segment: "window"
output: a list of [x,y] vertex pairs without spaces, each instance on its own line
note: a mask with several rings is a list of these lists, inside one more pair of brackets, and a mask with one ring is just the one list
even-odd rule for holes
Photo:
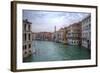
[[24,49],[26,50],[27,49],[27,45],[24,45]]
[[26,36],[26,32],[24,35],[24,40],[25,42],[27,37]]
[[27,46],[25,45],[23,45],[23,50],[26,50],[27,48]]
[[26,50],[25,53],[26,54],[27,54]]
[[31,53],[31,50],[29,50],[29,53]]

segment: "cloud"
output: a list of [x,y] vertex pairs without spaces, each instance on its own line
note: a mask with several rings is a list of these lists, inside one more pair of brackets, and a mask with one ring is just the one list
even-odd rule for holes
[[80,13],[76,12],[78,13],[74,12],[61,12],[47,11],[43,11],[29,10],[23,10],[23,19],[28,19],[31,23],[32,21],[32,31],[35,32],[46,31],[50,32],[48,31],[53,32],[54,30],[55,25],[57,28],[58,29],[65,26],[69,26],[71,24],[79,21],[86,17],[86,16],[90,14],[91,13]]

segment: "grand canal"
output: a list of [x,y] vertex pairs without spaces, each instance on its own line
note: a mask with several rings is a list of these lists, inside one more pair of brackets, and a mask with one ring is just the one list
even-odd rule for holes
[[26,58],[23,59],[23,62],[34,62],[49,61],[55,61],[70,60],[79,60],[86,59],[90,59],[90,57],[91,55],[89,50],[85,48],[77,46],[67,45],[61,43],[57,43],[48,41],[33,41],[33,45],[31,46],[33,46],[33,50],[35,50],[35,53],[34,53],[30,56]]

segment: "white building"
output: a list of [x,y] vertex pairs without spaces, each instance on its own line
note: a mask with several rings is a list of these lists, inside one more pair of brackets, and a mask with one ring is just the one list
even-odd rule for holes
[[81,26],[80,21],[79,23],[75,23],[71,25],[68,27],[67,28],[67,36],[66,34],[67,38],[67,43],[71,45],[81,45]]
[[62,28],[57,31],[58,33],[58,37],[57,35],[58,39],[58,43],[59,42],[63,43],[64,38],[63,40],[64,36],[63,38],[64,33],[64,29]]
[[29,22],[26,18],[26,20],[23,20],[23,58],[27,57],[32,54],[32,37],[31,24],[33,23]]
[[82,23],[82,46],[87,48],[90,49],[91,43],[91,16],[90,15],[88,16],[84,19],[83,19],[81,23]]

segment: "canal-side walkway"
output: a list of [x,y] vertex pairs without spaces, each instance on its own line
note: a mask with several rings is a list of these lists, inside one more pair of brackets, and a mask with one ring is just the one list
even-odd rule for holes
[[34,53],[30,56],[22,60],[25,62],[34,62],[49,61],[56,61],[71,60],[79,60],[86,59],[90,59],[91,53],[90,55],[90,51],[86,48],[77,46],[67,45],[65,45],[61,43],[57,43],[48,41],[33,41],[33,51],[35,48],[35,53]]

